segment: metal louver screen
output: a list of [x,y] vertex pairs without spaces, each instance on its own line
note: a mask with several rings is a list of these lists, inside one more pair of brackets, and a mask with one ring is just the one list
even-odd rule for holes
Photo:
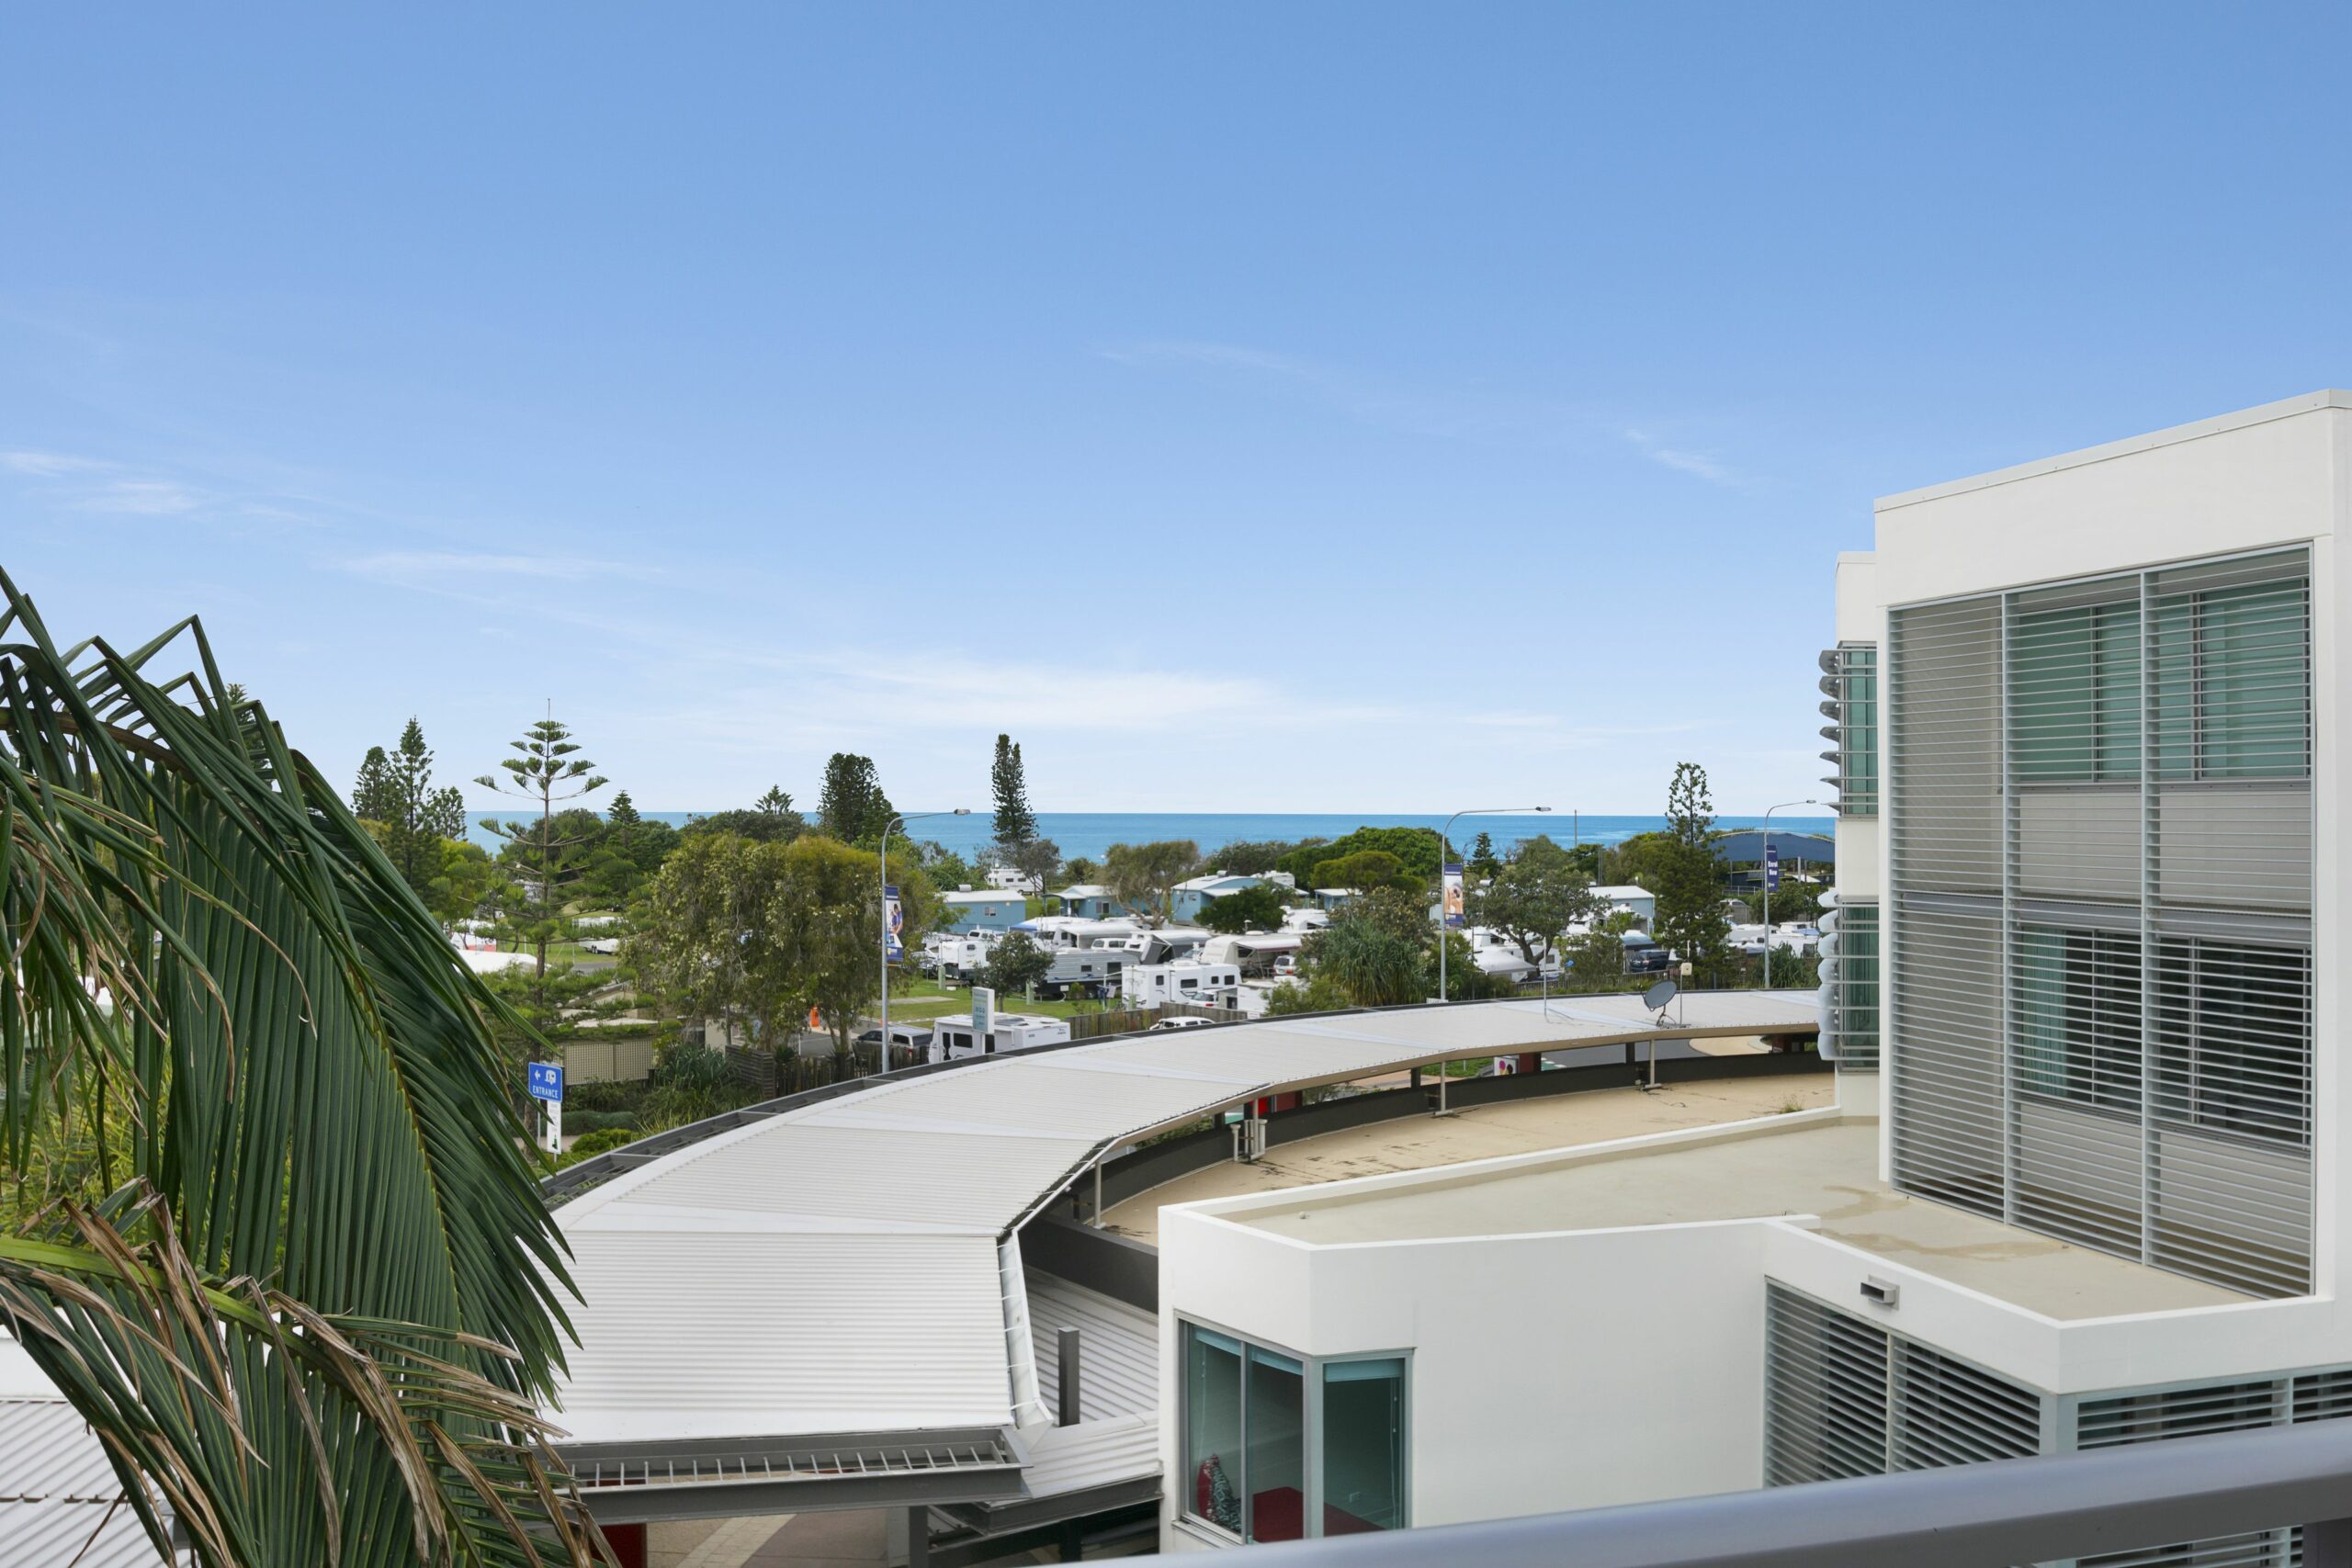
[[1981,600],[1899,612],[1892,620],[1887,670],[1890,848],[1885,1008],[1889,1040],[1897,1052],[1889,1097],[1895,1183],[1906,1190],[1997,1216],[2002,1209],[2001,918],[1999,710],[2000,605]]
[[1890,616],[1887,1032],[1894,1177],[1900,1189],[2261,1296],[2299,1294],[2312,1286],[2312,824],[2309,563],[2300,548],[1897,610]]
[[1826,1305],[1806,1294],[1775,1283],[1769,1286],[1767,1334],[1766,1483],[1781,1485],[2031,1455],[2041,1451],[2042,1400],[2027,1388]]
[[[2084,1399],[2075,1412],[2075,1447],[2085,1450],[2352,1416],[2352,1370],[2338,1369],[2284,1376]],[[2082,1558],[2077,1568],[2288,1568],[2301,1561],[2300,1529],[2281,1529],[2222,1536]]]

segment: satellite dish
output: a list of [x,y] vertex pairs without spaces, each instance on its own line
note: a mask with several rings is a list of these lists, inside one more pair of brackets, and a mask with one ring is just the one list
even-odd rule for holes
[[1644,1006],[1654,1012],[1661,1011],[1679,995],[1679,987],[1676,980],[1670,978],[1660,980],[1652,985],[1644,994]]

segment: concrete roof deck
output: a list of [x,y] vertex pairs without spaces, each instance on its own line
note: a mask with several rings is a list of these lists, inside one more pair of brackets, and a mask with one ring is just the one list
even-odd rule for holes
[[1547,1233],[1781,1216],[1817,1216],[1821,1234],[1894,1262],[2059,1320],[2081,1319],[2245,1303],[2246,1295],[2050,1238],[1951,1207],[1897,1193],[1877,1179],[1877,1121],[1805,1117],[1784,1129],[1758,1123],[1733,1135],[1618,1151],[1566,1149],[1555,1158],[1481,1169],[1443,1170],[1336,1192],[1295,1191],[1219,1210],[1225,1219],[1318,1245],[1339,1245]]

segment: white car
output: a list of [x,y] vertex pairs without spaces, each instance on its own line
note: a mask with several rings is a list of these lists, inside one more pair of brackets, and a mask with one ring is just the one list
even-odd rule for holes
[[1208,1026],[1212,1021],[1194,1017],[1174,1017],[1161,1019],[1151,1024],[1149,1032],[1168,1031]]

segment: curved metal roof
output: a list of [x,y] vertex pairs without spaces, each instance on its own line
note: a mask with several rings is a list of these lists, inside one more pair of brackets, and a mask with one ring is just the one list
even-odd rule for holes
[[893,1437],[1036,1427],[1050,1419],[1040,1398],[1014,1231],[1108,1153],[1152,1134],[1253,1098],[1456,1058],[1663,1038],[1813,1032],[1817,1023],[1811,991],[1688,993],[1661,1026],[1634,996],[1589,996],[1304,1016],[1048,1048],[876,1079],[867,1086],[735,1123],[620,1174],[559,1209],[583,1299],[558,1416],[580,1453],[775,1452],[814,1436],[880,1451]]

